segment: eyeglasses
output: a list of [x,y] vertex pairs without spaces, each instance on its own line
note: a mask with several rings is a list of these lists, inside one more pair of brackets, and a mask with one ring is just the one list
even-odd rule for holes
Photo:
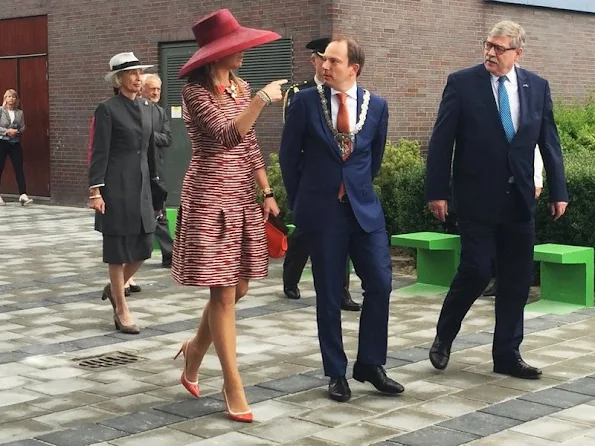
[[494,50],[497,55],[502,55],[506,52],[512,50],[517,50],[517,48],[515,47],[506,48],[502,46],[494,44],[493,43],[486,40],[486,41],[483,42],[483,47],[488,53],[491,49],[495,49]]

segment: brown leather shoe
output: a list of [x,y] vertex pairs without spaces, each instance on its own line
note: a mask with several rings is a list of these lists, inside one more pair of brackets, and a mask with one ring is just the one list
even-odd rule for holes
[[140,329],[135,324],[127,326],[122,324],[117,313],[114,312],[113,317],[116,329],[117,330],[124,334],[138,334],[140,333]]
[[111,294],[111,288],[109,283],[104,287],[102,297],[101,295],[101,300],[105,300],[109,299],[110,302],[113,308],[114,312],[116,311],[116,305],[114,300]]

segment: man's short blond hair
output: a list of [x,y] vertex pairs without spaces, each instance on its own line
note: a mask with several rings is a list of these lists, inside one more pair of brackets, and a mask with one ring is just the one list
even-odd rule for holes
[[523,48],[525,43],[526,35],[524,28],[520,25],[512,21],[506,20],[507,21],[502,21],[496,24],[489,33],[489,37],[508,37],[512,38],[512,46],[517,49]]

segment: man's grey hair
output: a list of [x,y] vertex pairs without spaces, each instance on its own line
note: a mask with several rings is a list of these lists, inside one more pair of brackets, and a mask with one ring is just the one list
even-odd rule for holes
[[161,85],[162,83],[162,81],[159,75],[152,73],[147,73],[142,75],[142,82],[143,84],[149,80],[150,79],[152,79],[156,81]]
[[525,43],[526,35],[524,28],[520,25],[512,21],[505,20],[507,21],[502,21],[496,24],[488,34],[489,37],[508,37],[512,38],[512,46],[518,49],[523,47]]

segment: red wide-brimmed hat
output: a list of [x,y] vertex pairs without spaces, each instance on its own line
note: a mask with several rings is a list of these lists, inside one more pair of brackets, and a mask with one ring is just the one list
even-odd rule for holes
[[201,66],[226,56],[277,40],[283,36],[274,32],[264,30],[241,27],[228,9],[220,9],[201,18],[193,25],[192,29],[199,47],[198,51],[191,57],[181,69],[178,76],[182,78]]

